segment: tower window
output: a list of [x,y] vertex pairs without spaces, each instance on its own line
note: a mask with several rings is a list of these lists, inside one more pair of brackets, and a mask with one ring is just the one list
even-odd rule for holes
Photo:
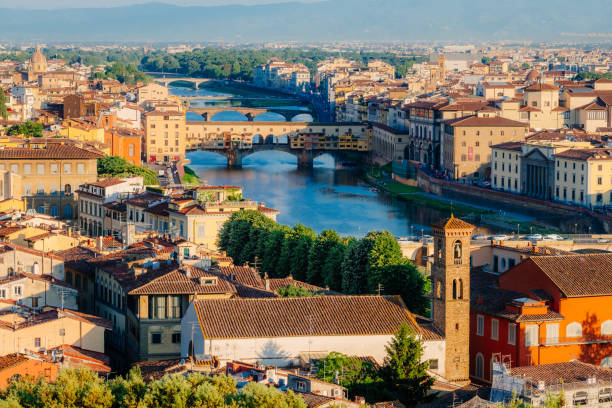
[[457,299],[458,297],[458,293],[457,280],[453,280],[453,291],[452,289],[453,295],[453,299]]
[[458,299],[463,299],[463,283],[462,279],[459,279],[459,286]]
[[456,241],[453,246],[454,262],[456,264],[461,264],[462,258],[462,244],[460,241]]
[[441,299],[441,283],[442,282],[438,281],[436,283],[436,297],[439,299]]

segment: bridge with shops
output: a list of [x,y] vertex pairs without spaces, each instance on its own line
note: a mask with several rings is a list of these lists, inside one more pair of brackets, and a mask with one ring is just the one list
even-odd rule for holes
[[233,107],[215,107],[193,108],[188,104],[187,110],[190,112],[196,113],[202,116],[205,121],[210,121],[213,116],[222,112],[236,112],[245,116],[250,122],[255,120],[256,117],[262,114],[270,112],[282,115],[287,122],[289,122],[296,116],[302,114],[313,114],[309,111],[297,109],[269,108],[265,108]]

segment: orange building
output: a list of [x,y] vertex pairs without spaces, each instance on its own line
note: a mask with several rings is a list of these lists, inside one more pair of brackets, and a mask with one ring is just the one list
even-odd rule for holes
[[104,137],[105,144],[110,145],[110,154],[114,156],[118,156],[123,158],[131,164],[137,165],[141,165],[141,141],[143,133],[144,132],[136,130],[123,128],[115,128],[113,129],[105,130]]
[[0,388],[4,388],[8,386],[9,381],[14,377],[21,376],[43,377],[46,381],[51,382],[55,381],[58,370],[58,366],[52,362],[48,361],[43,357],[36,356],[34,357],[16,353],[0,357]]
[[575,360],[612,368],[612,254],[573,254],[569,255],[531,257],[500,275],[487,272],[479,268],[472,270],[472,288],[470,319],[470,374],[473,379],[483,382],[491,382],[491,363],[497,360],[511,367],[565,362]]

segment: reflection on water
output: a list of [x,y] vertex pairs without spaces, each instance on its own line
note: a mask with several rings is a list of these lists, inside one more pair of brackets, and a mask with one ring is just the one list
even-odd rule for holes
[[244,197],[265,203],[281,212],[277,218],[280,223],[290,225],[300,222],[319,232],[325,229],[333,229],[345,236],[349,235],[362,236],[371,230],[387,229],[398,237],[410,235],[412,225],[414,234],[429,230],[429,225],[447,215],[439,211],[413,205],[373,191],[359,179],[355,169],[334,169],[334,159],[327,154],[316,159],[314,170],[298,170],[296,166],[297,158],[287,153],[270,151],[256,153],[244,159],[242,170],[227,170],[225,157],[208,152],[195,152],[188,155],[191,162],[189,166],[197,172],[201,179],[209,184],[230,184],[243,186]]

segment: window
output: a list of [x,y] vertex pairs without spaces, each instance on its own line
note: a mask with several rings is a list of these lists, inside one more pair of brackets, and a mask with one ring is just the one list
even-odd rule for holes
[[492,319],[491,322],[491,339],[496,340],[500,339],[499,338],[499,321],[496,319]]
[[306,383],[303,381],[296,381],[296,387],[298,391],[304,392],[306,389]]
[[35,296],[31,298],[31,307],[34,308],[38,308],[39,306],[39,298]]
[[598,177],[597,179],[597,183],[598,185],[602,185],[602,177]]
[[161,338],[161,333],[157,332],[158,333],[151,333],[151,343],[154,344],[160,344],[162,343]]
[[173,296],[169,296],[169,313],[168,313],[170,318],[181,318],[181,301],[180,296],[176,295],[171,295]]
[[484,378],[484,359],[482,354],[481,353],[477,353],[475,360],[475,376],[478,378]]
[[601,335],[603,336],[607,336],[612,335],[612,320],[606,320],[608,321],[604,321],[601,326]]
[[512,323],[509,323],[508,326],[508,344],[511,345],[515,345],[516,343],[516,324]]
[[53,174],[57,174],[58,172],[58,165],[56,164],[51,164],[50,167],[50,173]]
[[21,285],[18,285],[13,287],[13,295],[17,296],[21,296],[22,294],[22,289],[23,289]]
[[534,346],[538,344],[538,326],[536,325],[527,325],[525,328],[525,346],[527,347]]
[[582,327],[580,323],[576,322],[571,322],[573,323],[568,324],[566,328],[566,337],[581,337],[582,335]]
[[128,155],[130,156],[134,156],[134,144],[129,144],[128,149]]
[[150,301],[150,318],[155,319],[166,319],[166,296],[150,296],[149,303]]
[[80,174],[84,174],[85,172],[85,167],[83,163],[79,163],[78,165],[77,163],[77,173]]
[[5,299],[7,298],[7,294],[6,289],[0,289],[0,299]]
[[428,361],[429,365],[429,369],[437,370],[439,367],[438,359],[431,359],[429,360]]
[[37,174],[40,175],[44,175],[45,173],[45,168],[44,164],[37,164]]
[[547,344],[554,344],[558,343],[559,335],[559,324],[557,323],[549,323],[547,324],[546,325],[546,340]]
[[24,164],[23,171],[24,169],[24,174],[28,174],[27,175],[31,174],[31,164]]
[[41,347],[41,339],[40,337],[36,337],[35,339],[34,337],[34,347],[39,348]]
[[70,174],[71,172],[71,164],[69,163],[64,163],[64,174]]
[[477,335],[482,336],[484,335],[484,316],[482,315],[477,315],[477,324],[476,333]]

